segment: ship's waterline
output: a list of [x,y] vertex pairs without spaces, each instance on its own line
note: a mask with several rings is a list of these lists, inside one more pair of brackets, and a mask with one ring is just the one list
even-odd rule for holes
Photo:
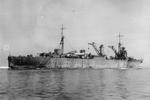
[[[125,68],[138,67],[141,62],[134,61],[134,63],[132,60],[132,62],[125,60],[107,60],[103,57],[96,57],[92,59],[86,59],[70,58],[58,58],[44,57],[46,58],[42,57],[36,57],[34,58],[35,57],[31,58],[32,60],[27,59],[28,63],[26,62],[20,62],[21,63],[15,65],[15,61],[17,62],[18,62],[20,61],[16,61],[21,59],[14,58],[13,60],[16,60],[12,62],[14,63],[9,62],[9,64],[10,68],[15,69],[36,69],[45,68],[49,69],[54,68],[72,68],[70,69],[75,68],[92,68],[96,69],[105,68]],[[27,64],[29,65],[26,65]]]
[[102,43],[98,48],[95,43],[96,42],[88,43],[88,45],[91,45],[97,54],[98,55],[94,55],[90,53],[87,53],[84,49],[80,50],[80,52],[75,51],[71,51],[66,53],[64,53],[64,37],[63,32],[64,28],[62,24],[61,33],[61,38],[59,46],[60,46],[59,48],[55,48],[54,51],[55,52],[44,53],[40,53],[38,56],[34,57],[32,55],[22,56],[9,56],[8,58],[8,62],[9,68],[14,69],[30,69],[49,68],[97,68],[128,68],[137,67],[138,65],[138,64],[142,63],[143,60],[139,60],[128,56],[125,47],[122,46],[121,40],[120,36],[121,38],[120,32],[119,35],[118,50],[113,46],[107,46],[111,49],[112,49],[115,55],[114,57],[112,56],[108,57],[107,54],[104,53],[104,46]]

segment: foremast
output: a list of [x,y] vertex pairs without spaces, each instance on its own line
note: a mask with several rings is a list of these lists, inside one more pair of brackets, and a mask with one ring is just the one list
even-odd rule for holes
[[64,28],[62,23],[61,32],[61,39],[60,43],[61,49],[61,55],[65,54],[64,53],[64,35],[63,34]]

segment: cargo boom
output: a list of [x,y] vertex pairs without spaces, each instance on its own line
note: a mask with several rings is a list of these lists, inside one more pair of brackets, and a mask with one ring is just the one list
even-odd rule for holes
[[45,53],[41,53],[37,56],[33,57],[32,55],[22,56],[8,56],[8,65],[10,69],[42,69],[61,68],[67,68],[71,69],[78,68],[97,68],[95,69],[102,68],[132,68],[137,67],[144,61],[141,59],[138,60],[127,56],[127,52],[124,46],[123,48],[121,42],[120,37],[120,33],[119,36],[118,50],[115,49],[114,46],[109,46],[114,52],[115,53],[115,57],[109,57],[109,58],[104,54],[103,49],[103,45],[100,45],[99,50],[96,46],[94,42],[88,44],[91,45],[93,47],[97,54],[98,55],[93,55],[90,53],[86,53],[86,51],[84,50],[80,50],[80,53],[75,52],[77,51],[73,51],[66,53],[64,53],[64,37],[63,32],[64,28],[62,24],[61,32],[61,36],[60,47],[56,49],[54,49],[54,52]]

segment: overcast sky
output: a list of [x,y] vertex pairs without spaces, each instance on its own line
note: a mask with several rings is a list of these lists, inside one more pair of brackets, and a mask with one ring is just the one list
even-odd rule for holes
[[64,34],[67,40],[65,45],[69,45],[66,50],[67,52],[70,46],[73,49],[88,49],[88,43],[93,41],[99,44],[104,44],[106,53],[110,54],[113,52],[110,50],[108,50],[107,45],[116,45],[118,41],[117,36],[119,32],[123,35],[122,40],[123,45],[125,46],[128,51],[128,55],[134,57],[143,58],[145,64],[149,64],[150,54],[149,52],[150,46],[150,0],[0,0],[0,33],[1,61],[4,61],[6,64],[6,57],[8,53],[5,49],[9,46],[12,55],[16,55],[33,53],[35,54],[39,52],[47,52],[56,48],[59,42],[60,38],[60,30],[61,24],[64,24],[65,28]]

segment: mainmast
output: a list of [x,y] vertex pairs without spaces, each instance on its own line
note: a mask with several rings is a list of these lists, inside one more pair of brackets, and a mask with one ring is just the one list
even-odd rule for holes
[[64,28],[62,23],[61,32],[61,39],[60,43],[61,49],[61,54],[65,53],[64,52],[64,37],[63,32]]

